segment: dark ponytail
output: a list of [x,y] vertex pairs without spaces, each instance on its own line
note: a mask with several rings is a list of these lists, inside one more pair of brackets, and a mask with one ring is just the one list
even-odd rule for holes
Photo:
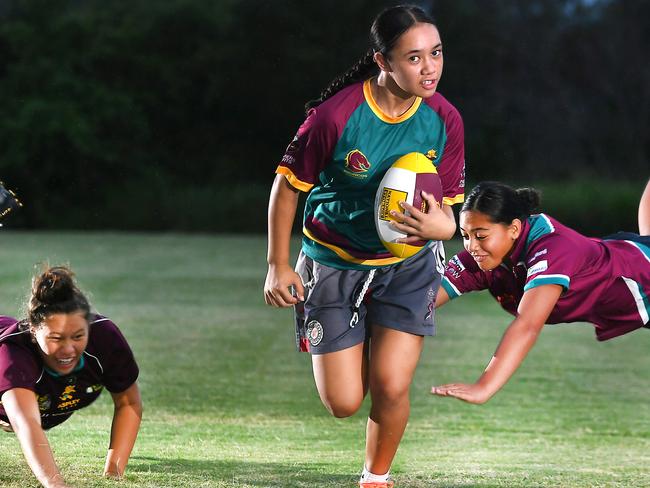
[[541,201],[541,195],[539,191],[533,188],[523,188],[515,189],[503,183],[491,181],[485,181],[475,186],[468,195],[460,211],[477,211],[487,216],[495,223],[500,223],[508,225],[515,219],[524,220],[538,209]]
[[63,266],[50,267],[32,279],[32,286],[27,308],[27,320],[21,324],[23,328],[33,327],[38,328],[48,316],[59,313],[66,314],[80,312],[84,314],[87,320],[90,313],[90,306],[87,299],[77,286],[74,280],[74,273],[68,268]]
[[317,106],[344,88],[356,82],[362,81],[377,73],[379,69],[374,61],[374,53],[379,52],[386,56],[393,48],[403,33],[417,23],[428,23],[435,25],[433,20],[422,8],[412,5],[398,5],[384,10],[374,19],[370,33],[371,48],[347,71],[334,79],[321,93],[319,98],[305,103],[305,109],[306,113],[312,108]]

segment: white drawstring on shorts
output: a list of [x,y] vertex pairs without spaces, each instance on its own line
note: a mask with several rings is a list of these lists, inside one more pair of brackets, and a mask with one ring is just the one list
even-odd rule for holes
[[353,312],[352,317],[349,324],[350,328],[354,328],[358,322],[359,318],[359,312],[360,306],[373,279],[376,271],[376,269],[371,269],[363,285],[362,289],[357,298],[354,304]]

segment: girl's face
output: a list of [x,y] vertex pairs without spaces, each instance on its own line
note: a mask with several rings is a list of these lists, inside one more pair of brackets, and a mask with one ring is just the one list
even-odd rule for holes
[[81,357],[88,343],[89,325],[83,312],[67,314],[52,314],[39,327],[31,329],[32,334],[39,347],[39,351],[47,367],[61,375],[70,374],[79,363]]
[[407,94],[426,98],[432,96],[435,92],[443,70],[443,60],[442,45],[438,30],[434,25],[427,23],[417,23],[401,36],[386,58],[382,56],[378,63],[382,71],[386,71],[400,89]]
[[460,229],[465,249],[471,254],[481,270],[486,271],[492,270],[499,266],[509,255],[512,250],[515,241],[520,235],[522,224],[519,219],[514,219],[510,225],[495,223],[486,215],[480,212],[471,210],[460,213]]

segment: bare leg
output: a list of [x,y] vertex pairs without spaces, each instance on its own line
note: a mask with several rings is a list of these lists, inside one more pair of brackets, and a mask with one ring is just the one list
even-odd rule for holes
[[360,408],[367,390],[367,347],[362,343],[355,346],[336,352],[318,355],[312,355],[312,363],[315,382],[322,402],[334,417],[347,417],[352,415]]
[[638,216],[639,230],[639,235],[650,235],[650,180],[649,180],[642,195],[639,206]]
[[369,381],[372,404],[367,426],[366,441],[366,454],[365,465],[370,472],[381,475],[389,471],[407,423],[410,411],[409,389],[423,345],[423,337],[378,326],[373,326],[370,350]]

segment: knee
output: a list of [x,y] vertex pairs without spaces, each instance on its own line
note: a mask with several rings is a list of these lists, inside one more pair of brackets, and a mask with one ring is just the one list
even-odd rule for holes
[[409,384],[398,381],[384,381],[382,382],[377,382],[370,387],[373,403],[384,403],[384,404],[396,406],[408,401],[409,397]]
[[337,418],[345,418],[354,415],[359,409],[362,403],[363,398],[358,399],[353,397],[337,398],[327,397],[321,396],[321,400],[326,409],[328,410],[331,415]]

